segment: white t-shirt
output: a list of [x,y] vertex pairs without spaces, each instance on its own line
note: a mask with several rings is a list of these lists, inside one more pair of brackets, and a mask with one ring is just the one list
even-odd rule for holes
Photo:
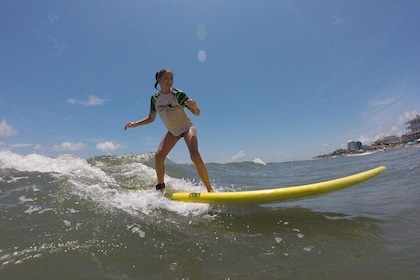
[[171,92],[167,94],[160,93],[154,94],[151,98],[151,105],[150,112],[157,112],[170,133],[175,136],[178,136],[185,132],[190,128],[194,126],[189,116],[185,113],[184,107],[189,107],[184,103],[188,100],[188,96],[180,90],[176,89],[171,89]]

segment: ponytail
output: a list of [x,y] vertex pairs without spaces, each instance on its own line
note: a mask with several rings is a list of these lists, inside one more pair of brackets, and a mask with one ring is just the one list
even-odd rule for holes
[[157,89],[159,74],[159,72],[156,72],[155,77],[156,83],[155,81],[154,88]]
[[155,77],[156,83],[155,81],[154,88],[157,89],[158,89],[157,86],[159,82],[158,83],[158,79],[160,79],[164,74],[168,72],[171,73],[173,72],[170,69],[164,68],[162,69],[158,72],[156,72]]

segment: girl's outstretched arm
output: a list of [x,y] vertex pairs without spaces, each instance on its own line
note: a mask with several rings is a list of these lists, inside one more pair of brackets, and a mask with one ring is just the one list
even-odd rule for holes
[[154,121],[156,116],[156,112],[151,112],[147,117],[141,120],[134,122],[130,122],[126,124],[124,130],[126,130],[128,128],[134,128],[138,126],[145,125],[146,125],[153,122]]

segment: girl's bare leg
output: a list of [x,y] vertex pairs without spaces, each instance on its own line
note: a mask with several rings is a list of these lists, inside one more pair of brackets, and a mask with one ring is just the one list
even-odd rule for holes
[[171,133],[167,132],[167,133],[163,138],[157,150],[155,157],[155,166],[157,177],[158,184],[160,184],[164,183],[165,169],[165,160],[167,156],[172,149],[180,138],[179,136],[177,137],[173,136]]
[[214,191],[210,183],[208,174],[207,169],[204,163],[198,150],[198,142],[196,130],[193,126],[186,132],[185,133],[184,138],[189,150],[191,159],[195,165],[198,173],[202,181],[206,187],[208,192],[212,192]]

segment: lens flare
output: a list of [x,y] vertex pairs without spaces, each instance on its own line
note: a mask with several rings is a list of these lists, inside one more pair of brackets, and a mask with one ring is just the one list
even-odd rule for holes
[[205,62],[206,60],[206,52],[204,50],[200,50],[198,53],[198,60],[201,62]]
[[207,32],[206,27],[204,25],[200,24],[199,24],[196,29],[196,35],[199,40],[204,40],[206,38]]

